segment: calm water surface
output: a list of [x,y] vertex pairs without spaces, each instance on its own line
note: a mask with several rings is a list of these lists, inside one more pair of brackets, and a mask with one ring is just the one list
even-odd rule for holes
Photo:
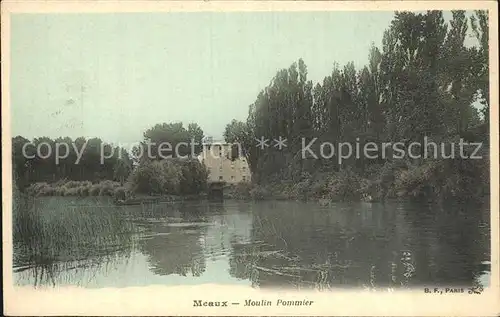
[[[159,285],[183,285],[209,283],[238,284],[264,288],[271,287],[328,289],[337,287],[384,288],[489,285],[490,258],[489,213],[479,207],[438,207],[418,206],[405,203],[345,203],[324,207],[314,203],[284,202],[248,202],[226,201],[222,203],[194,202],[175,206],[164,204],[118,207],[104,201],[98,201],[98,212],[86,202],[62,198],[42,198],[58,200],[56,205],[39,203],[37,211],[44,217],[52,216],[51,221],[58,221],[60,217],[71,217],[63,226],[77,226],[90,230],[99,224],[99,217],[106,214],[116,218],[128,229],[118,233],[109,231],[107,238],[96,239],[92,236],[64,247],[59,247],[68,240],[68,236],[55,237],[55,243],[37,244],[41,251],[35,257],[33,249],[22,242],[15,242],[14,259],[14,278],[18,285],[49,286],[76,285],[90,288]],[[91,208],[96,224],[74,223],[72,215],[89,213]],[[54,216],[55,209],[61,209],[64,216]]]

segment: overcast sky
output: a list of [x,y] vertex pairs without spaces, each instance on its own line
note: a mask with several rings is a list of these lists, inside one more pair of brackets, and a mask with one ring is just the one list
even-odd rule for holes
[[180,121],[186,123],[197,122],[207,134],[221,139],[225,125],[233,119],[245,120],[248,113],[248,106],[255,101],[257,95],[270,81],[278,69],[289,67],[296,60],[303,58],[308,68],[310,78],[316,83],[331,73],[334,61],[342,65],[352,60],[357,68],[366,65],[371,42],[380,47],[384,30],[388,27],[393,16],[393,12],[359,12],[265,13],[173,13],[151,14],[87,14],[17,15],[12,17],[11,98],[13,135],[22,135],[30,139],[36,136],[99,137],[108,142],[135,142],[141,140],[143,131],[157,123]]

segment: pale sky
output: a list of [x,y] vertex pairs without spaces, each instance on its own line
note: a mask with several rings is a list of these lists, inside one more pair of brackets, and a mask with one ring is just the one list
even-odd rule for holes
[[254,102],[259,92],[268,85],[277,70],[288,67],[302,57],[308,67],[309,77],[315,84],[331,73],[334,61],[343,65],[352,60],[357,68],[366,65],[371,42],[380,48],[383,34],[392,19],[394,12],[370,12],[250,13],[69,14],[25,14],[12,16],[11,57],[11,98],[13,135],[22,135],[28,138],[43,136],[99,137],[108,142],[136,142],[142,139],[142,132],[157,123],[181,121],[198,123],[207,135],[221,138],[225,125],[233,119],[246,120],[249,105]]

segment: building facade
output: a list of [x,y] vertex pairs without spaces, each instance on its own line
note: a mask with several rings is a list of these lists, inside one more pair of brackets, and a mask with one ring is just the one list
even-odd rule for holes
[[242,182],[251,182],[251,175],[248,163],[245,157],[239,154],[237,158],[233,158],[233,152],[237,147],[227,143],[217,142],[203,144],[203,150],[199,157],[200,161],[207,167],[209,173],[208,180],[210,182],[223,182],[231,184],[236,184]]

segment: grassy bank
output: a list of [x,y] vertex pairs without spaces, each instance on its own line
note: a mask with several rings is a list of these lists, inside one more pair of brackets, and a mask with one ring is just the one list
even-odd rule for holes
[[34,197],[50,196],[75,197],[104,196],[112,197],[116,200],[159,198],[169,200],[179,200],[192,199],[201,195],[206,190],[207,172],[204,166],[197,160],[192,159],[188,160],[182,160],[170,159],[172,160],[154,161],[148,161],[144,162],[133,171],[126,182],[121,183],[117,181],[107,180],[97,182],[83,181],[76,181],[63,179],[53,183],[40,182],[29,185],[25,190],[25,194]]
[[417,164],[402,160],[373,166],[362,175],[349,167],[337,172],[325,171],[320,170],[313,174],[304,173],[300,179],[295,181],[288,181],[272,182],[261,184],[240,184],[228,187],[225,191],[225,198],[254,200],[281,199],[306,201],[311,200],[325,203],[340,201],[382,201],[388,199],[401,199],[421,201],[433,201],[437,202],[451,199],[459,201],[480,201],[489,196],[489,160],[430,160]]

